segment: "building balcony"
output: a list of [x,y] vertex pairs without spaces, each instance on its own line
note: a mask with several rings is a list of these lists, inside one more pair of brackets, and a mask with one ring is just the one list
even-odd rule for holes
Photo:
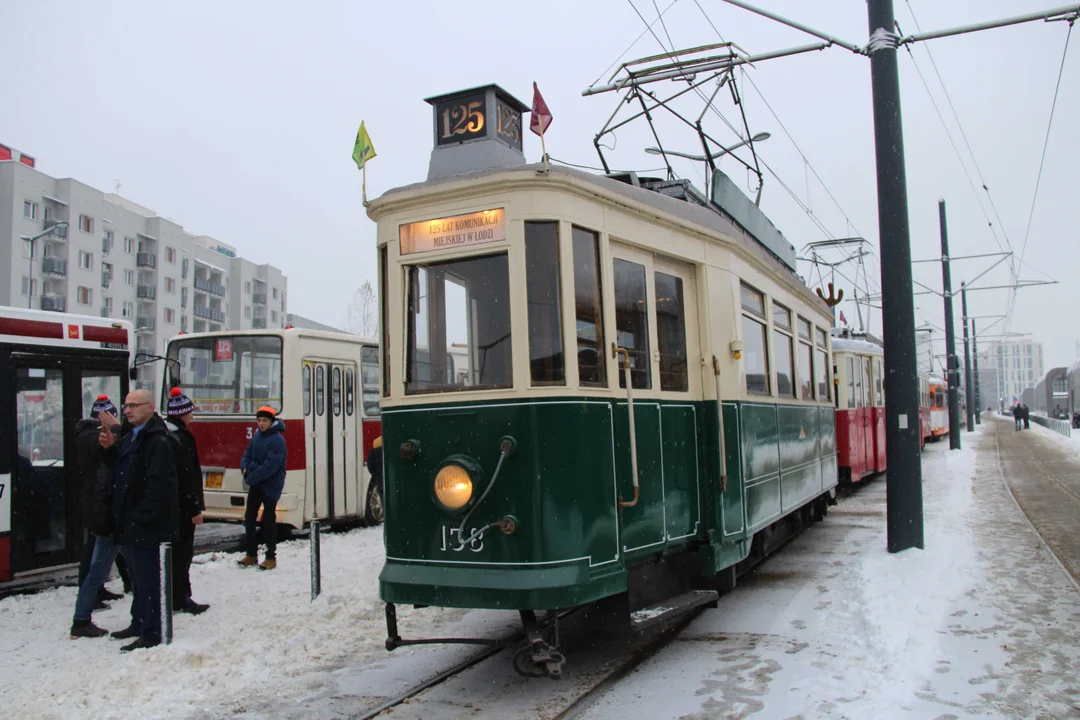
[[103,271],[101,275],[101,285],[103,289],[107,289],[111,286],[112,273]]
[[194,281],[194,285],[195,289],[210,294],[220,297],[224,297],[226,290],[223,285],[218,284],[196,278]]
[[58,220],[54,219],[49,219],[44,222],[44,229],[52,231],[49,237],[52,239],[66,240],[68,236],[68,226],[57,226]]
[[267,298],[266,293],[253,293],[253,303],[257,305],[266,305]]
[[252,320],[252,329],[266,329],[266,321],[267,320],[263,319],[256,318]]
[[223,312],[209,307],[200,307],[196,306],[193,310],[194,316],[218,323],[224,323],[225,317]]
[[137,255],[137,266],[141,268],[156,268],[156,254],[145,252],[139,252]]
[[142,334],[152,334],[155,330],[155,318],[151,317],[140,316],[136,318],[136,332]]
[[145,284],[137,286],[137,296],[139,299],[150,300],[156,299],[156,287],[152,285],[146,285]]
[[66,260],[56,257],[50,257],[46,256],[42,261],[42,273],[45,275],[50,275],[58,277],[66,277]]
[[47,311],[66,312],[66,297],[61,295],[45,295],[41,297],[41,309]]

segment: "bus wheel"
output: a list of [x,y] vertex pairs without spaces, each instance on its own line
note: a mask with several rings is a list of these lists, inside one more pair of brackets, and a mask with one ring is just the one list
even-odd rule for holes
[[375,478],[369,485],[365,506],[364,519],[365,526],[371,527],[381,524],[384,520],[384,510],[381,486],[381,478]]

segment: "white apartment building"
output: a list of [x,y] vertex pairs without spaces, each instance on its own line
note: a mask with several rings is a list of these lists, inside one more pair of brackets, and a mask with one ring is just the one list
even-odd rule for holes
[[1043,344],[1026,338],[1018,341],[1000,342],[992,345],[985,351],[979,354],[981,391],[984,401],[992,407],[999,406],[1002,401],[1007,408],[1021,397],[1023,390],[1030,387],[1034,388],[1045,376]]
[[[268,264],[256,264],[238,256],[236,248],[207,236],[190,234],[179,225],[119,195],[103,192],[70,178],[56,179],[20,160],[20,153],[0,144],[0,304],[128,319],[136,325],[136,351],[161,355],[169,338],[181,332],[282,327],[286,324],[286,278],[279,269]],[[163,368],[156,362],[140,374],[138,385],[154,390]],[[51,228],[51,232],[32,243],[27,239]]]

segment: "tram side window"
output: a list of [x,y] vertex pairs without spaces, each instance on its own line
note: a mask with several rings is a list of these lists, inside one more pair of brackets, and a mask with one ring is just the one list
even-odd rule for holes
[[565,362],[562,333],[559,271],[558,222],[525,222],[526,281],[531,381],[533,385],[565,385]]
[[871,397],[872,378],[871,375],[871,360],[868,358],[863,358],[863,371],[862,375],[863,381],[862,403],[864,407],[868,407],[872,406]]
[[378,349],[370,346],[364,346],[361,350],[361,367],[360,372],[362,408],[365,415],[369,417],[376,417],[380,415],[379,396],[379,378]]
[[385,246],[379,250],[379,265],[380,318],[381,344],[383,357],[382,362],[383,369],[382,378],[382,397],[388,397],[390,386],[390,356],[389,327],[387,319],[388,310],[387,277],[388,260],[387,255],[387,250]]
[[793,353],[791,331],[791,311],[778,303],[773,303],[773,324],[774,328],[773,341],[773,353],[777,376],[777,389],[779,395],[789,397],[794,395]]
[[654,272],[654,278],[659,359],[660,387],[662,391],[686,392],[688,388],[688,360],[687,355],[683,280],[679,277],[660,272]]
[[879,406],[884,406],[883,379],[882,364],[881,360],[875,360],[875,372],[876,392],[877,394],[875,404]]
[[816,352],[817,362],[815,368],[815,375],[817,386],[817,400],[829,400],[831,396],[830,393],[831,384],[828,375],[828,364],[827,341],[825,332],[819,328],[815,328],[817,336],[817,348]]
[[[629,353],[631,382],[634,389],[651,389],[651,378],[646,279],[646,271],[643,265],[615,257],[613,261],[616,326],[616,341],[619,347],[626,349]],[[620,387],[625,388],[625,373],[619,372]]]
[[845,367],[847,380],[847,408],[856,408],[856,368],[852,357],[846,357]]
[[409,273],[406,393],[444,392],[471,389],[487,389],[511,387],[513,382],[508,259],[506,253],[410,266]]
[[809,400],[813,398],[812,388],[814,380],[813,365],[812,331],[811,323],[799,317],[798,322],[799,348],[798,362],[799,378],[799,398],[805,400]]
[[606,356],[604,350],[604,337],[599,245],[599,234],[574,226],[572,234],[574,273],[575,316],[579,381],[581,385],[606,387]]
[[769,372],[766,346],[766,330],[763,294],[747,285],[741,285],[741,303],[743,311],[743,358],[745,365],[746,387],[748,393],[770,394]]

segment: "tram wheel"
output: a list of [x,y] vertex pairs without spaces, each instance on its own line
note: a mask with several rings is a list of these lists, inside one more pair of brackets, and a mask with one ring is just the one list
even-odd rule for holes
[[520,675],[527,677],[544,677],[548,675],[547,670],[542,666],[534,662],[532,658],[532,650],[530,646],[526,645],[518,649],[513,656],[513,669]]
[[369,486],[365,505],[364,520],[365,525],[369,527],[381,524],[384,520],[384,508],[381,487],[381,482],[377,479],[373,479]]

